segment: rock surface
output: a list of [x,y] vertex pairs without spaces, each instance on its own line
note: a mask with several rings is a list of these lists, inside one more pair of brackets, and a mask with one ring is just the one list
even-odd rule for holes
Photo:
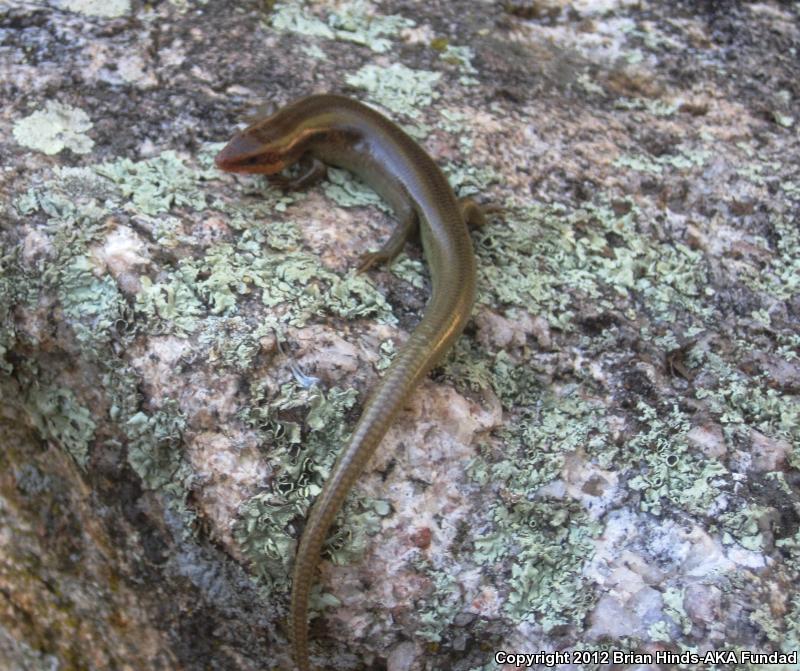
[[11,669],[256,670],[290,668],[285,627],[293,554],[304,516],[360,411],[364,396],[417,321],[429,293],[424,260],[415,245],[390,268],[353,275],[358,256],[384,239],[393,225],[373,193],[340,171],[306,194],[274,192],[259,179],[222,175],[210,160],[240,122],[263,102],[283,103],[311,92],[337,91],[376,105],[414,134],[447,173],[457,191],[501,206],[474,236],[480,290],[473,321],[447,360],[420,388],[384,441],[346,505],[321,566],[311,631],[313,655],[330,669],[470,670],[503,668],[497,653],[563,653],[557,668],[598,668],[605,655],[629,653],[627,669],[699,668],[680,654],[790,653],[800,647],[800,405],[800,6],[796,2],[561,0],[490,2],[292,2],[5,0],[0,11],[0,667]]

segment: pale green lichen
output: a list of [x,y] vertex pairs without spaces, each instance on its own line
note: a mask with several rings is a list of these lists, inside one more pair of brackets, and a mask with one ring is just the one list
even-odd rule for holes
[[382,342],[379,347],[380,359],[374,364],[377,371],[384,371],[390,366],[397,353],[397,348],[393,340],[387,340]]
[[[489,186],[502,180],[500,176],[490,165],[478,166],[470,164],[462,164],[448,163],[443,168],[450,184],[458,196],[462,197],[485,193]],[[468,138],[464,137],[461,141],[468,142]]]
[[687,435],[691,427],[691,418],[674,405],[666,416],[660,416],[656,408],[640,400],[637,405],[640,430],[631,439],[628,447],[639,459],[639,474],[628,480],[628,488],[641,494],[640,508],[655,515],[662,515],[664,505],[668,502],[695,515],[703,515],[718,496],[723,486],[731,483],[731,473],[716,460],[706,458],[689,447]]
[[583,72],[577,77],[576,82],[585,92],[591,95],[601,95],[605,93],[605,89],[593,79],[588,72]]
[[271,272],[253,272],[252,261],[247,252],[243,253],[231,244],[223,243],[209,248],[202,257],[183,260],[180,265],[180,273],[187,282],[191,284],[209,307],[212,315],[230,314],[237,308],[239,296],[250,293],[252,288],[267,285],[272,276]]
[[131,198],[131,210],[151,216],[168,211],[174,207],[187,207],[199,211],[207,208],[206,193],[198,187],[198,180],[217,176],[212,171],[200,171],[188,167],[175,151],[168,150],[153,158],[140,161],[134,161],[124,158],[94,167],[97,173],[107,178],[117,185],[125,198]]
[[[614,294],[626,297],[629,291],[641,292],[661,319],[674,320],[677,314],[694,313],[699,320],[708,314],[703,302],[696,300],[706,282],[704,269],[698,262],[701,254],[682,245],[658,245],[637,230],[638,209],[627,203],[622,214],[616,213],[610,205],[602,202],[585,204],[582,208],[571,210],[558,203],[546,206],[530,206],[504,212],[507,225],[486,227],[475,232],[476,248],[481,260],[479,264],[479,301],[491,304],[510,304],[519,306],[546,317],[550,325],[565,330],[573,329],[573,314],[569,292],[575,292],[593,300],[598,309],[615,309]],[[612,236],[620,241],[611,248],[608,241]]]
[[184,337],[197,330],[199,320],[203,314],[203,305],[192,284],[186,281],[179,272],[169,273],[160,281],[155,283],[147,276],[140,277],[140,291],[136,294],[135,305],[135,312],[147,322],[149,332],[178,335]]
[[[608,443],[601,407],[577,399],[591,396],[591,381],[579,377],[559,395],[547,394],[536,385],[534,361],[483,350],[462,337],[444,369],[476,389],[493,387],[515,420],[495,436],[512,454],[503,461],[485,447],[469,469],[475,480],[487,488],[495,483],[523,503],[514,506],[501,496],[487,517],[495,527],[476,544],[478,560],[514,562],[506,613],[515,620],[540,619],[546,627],[580,620],[592,598],[579,576],[596,531],[579,509],[546,499],[530,500],[531,493],[560,476],[564,454],[583,448],[605,468],[622,455]],[[541,314],[552,328],[573,336],[579,302],[589,299],[598,310],[622,314],[631,321],[644,312],[658,325],[681,323],[662,332],[643,323],[638,333],[643,340],[672,349],[682,336],[695,336],[715,315],[702,253],[679,245],[664,245],[649,234],[636,207],[621,215],[602,199],[580,208],[554,205],[509,210],[506,223],[474,232],[479,252],[481,302],[512,317],[515,309]],[[290,323],[301,324],[321,312],[355,316],[369,285],[349,285],[349,278],[319,272],[318,262],[303,254],[293,227],[275,233],[260,222],[286,206],[268,189],[254,195],[253,182],[243,179],[236,186],[255,201],[243,204],[215,203],[236,231],[254,231],[234,244],[212,245],[196,258],[152,278],[144,277],[136,306],[143,332],[198,333],[198,340],[221,365],[246,367],[258,351],[257,336],[268,333],[266,326],[249,336],[239,313],[243,301],[258,297]],[[287,449],[275,457],[280,475],[270,493],[243,506],[238,538],[260,573],[284,587],[294,544],[287,526],[304,514],[306,498],[317,493],[326,473],[296,454],[305,430],[319,444],[328,465],[341,445],[342,414],[348,403],[331,410],[316,392],[292,387],[273,395],[261,389],[244,413],[266,437]],[[702,515],[719,488],[729,486],[731,474],[718,461],[698,457],[686,442],[691,416],[678,408],[639,401],[630,416],[641,428],[625,449],[633,477],[624,484],[646,510],[665,515],[669,508]],[[752,426],[770,435],[796,440],[799,421],[790,396],[736,370],[735,360],[748,349],[743,344],[726,359],[695,349],[689,367],[713,370],[717,380],[699,382],[695,399],[721,418],[727,437],[744,438]],[[100,218],[65,200],[41,194],[20,199],[18,206],[81,222],[81,231],[49,281],[65,276],[77,279],[78,300],[63,295],[70,317],[90,334],[92,321],[111,319],[116,305],[102,278],[95,284],[86,275],[86,241],[97,236]],[[176,163],[166,160],[160,172],[144,162],[116,174],[132,213],[158,234],[158,243],[180,243],[180,221],[166,212],[175,206],[206,207],[194,173],[184,186],[189,200],[172,200],[173,184],[160,188]],[[142,441],[160,436],[169,445],[180,428],[180,417],[156,421],[131,409],[120,384],[115,414],[125,419],[137,443],[131,461],[144,480],[162,487],[174,482],[165,474],[181,470],[162,450],[146,451]],[[769,295],[789,297],[796,290],[798,242],[788,221],[778,224],[783,247],[762,274],[754,267],[748,284]],[[402,112],[434,99],[436,79],[427,80],[428,93],[417,98],[415,74],[403,73],[405,85],[377,81],[387,72],[361,71],[362,78],[386,107]],[[325,22],[287,2],[275,14],[298,24],[283,28],[340,40],[369,34],[357,20]],[[702,167],[709,155],[683,148],[671,156],[622,157],[617,165],[656,174]],[[446,575],[428,568],[436,580],[435,606],[424,612],[422,631],[434,641],[459,608]],[[756,550],[760,546],[753,525],[760,509],[744,507],[719,518],[720,532]],[[761,186],[770,179],[772,166],[762,163],[743,169],[742,176]],[[590,356],[616,336],[605,333],[579,339]],[[672,104],[636,100],[635,107],[657,116],[673,113]],[[489,181],[458,176],[454,180],[465,193],[481,192]],[[776,335],[785,359],[796,355],[797,337]],[[767,622],[768,611],[756,612],[752,620],[774,637],[782,633]],[[665,597],[668,615],[682,624],[676,592]],[[354,193],[327,187],[344,204],[363,204]],[[798,634],[798,602],[784,621]],[[669,626],[662,621],[652,632],[655,639],[668,640]],[[754,317],[762,326],[770,324],[770,315],[761,308]],[[87,305],[96,294],[102,308],[95,315]],[[411,282],[421,282],[418,265],[412,267]],[[273,257],[265,266],[252,263],[262,255]],[[87,339],[83,346],[102,348],[104,342]],[[212,318],[199,320],[205,308],[217,313]],[[98,198],[93,214],[106,207]],[[140,185],[144,199],[135,200]]]
[[411,69],[399,63],[394,63],[385,67],[372,64],[363,65],[356,74],[346,75],[347,84],[366,90],[373,101],[394,112],[414,118],[420,116],[420,108],[429,106],[439,95],[434,88],[441,77],[441,73],[429,71]]
[[[97,391],[108,406],[108,414],[128,437],[128,461],[147,487],[158,489],[185,524],[184,532],[191,534],[191,515],[184,502],[188,491],[188,470],[177,447],[183,421],[168,402],[159,410],[145,413],[139,406],[139,376],[116,353],[138,332],[163,329],[165,323],[178,322],[177,330],[195,325],[180,323],[180,317],[195,319],[200,309],[196,298],[190,310],[181,310],[181,289],[163,288],[163,301],[155,300],[156,284],[145,275],[139,279],[144,290],[132,312],[129,302],[96,254],[97,245],[104,241],[114,221],[108,215],[127,211],[144,228],[150,227],[161,241],[169,237],[173,247],[181,241],[176,233],[176,218],[166,210],[178,204],[184,207],[206,206],[201,184],[208,174],[207,169],[193,170],[181,164],[173,154],[137,164],[125,161],[81,168],[55,168],[51,177],[13,199],[11,213],[29,218],[44,253],[24,267],[10,257],[4,257],[4,268],[13,271],[13,277],[3,278],[0,289],[13,280],[15,299],[34,311],[52,301],[61,326],[73,334],[77,364],[98,372],[103,382]],[[23,366],[17,373],[29,397],[28,410],[44,435],[65,448],[81,466],[87,466],[95,418],[78,392],[64,389],[56,377],[48,386],[41,385],[41,375]],[[3,348],[12,343],[15,334],[3,329]],[[131,198],[139,186],[147,193],[145,199]],[[150,303],[150,312],[142,307]]]
[[780,187],[783,192],[788,199],[793,200],[800,200],[800,182],[793,181],[789,180],[785,180],[780,183]]
[[262,349],[261,338],[270,337],[279,329],[279,323],[276,317],[268,316],[255,326],[242,316],[210,317],[203,319],[203,328],[197,341],[206,349],[206,356],[211,363],[219,367],[229,367],[241,373],[251,370],[253,362]]
[[366,275],[351,270],[344,278],[337,277],[333,282],[325,298],[326,308],[336,315],[345,319],[371,316],[384,323],[396,324],[396,319],[391,311],[391,307],[383,295]]
[[692,630],[693,624],[684,607],[685,591],[676,587],[670,586],[665,589],[661,595],[664,605],[663,611],[665,615],[669,616],[680,628],[684,635],[689,635]]
[[542,500],[530,502],[521,502],[510,510],[503,508],[496,509],[494,520],[498,527],[514,534],[513,554],[508,600],[505,605],[505,612],[515,621],[536,622],[546,633],[562,625],[575,626],[582,622],[593,605],[596,596],[583,585],[582,568],[592,555],[594,547],[592,541],[601,531],[601,525],[590,523],[586,514],[578,504]]
[[209,0],[169,0],[170,4],[177,8],[179,12],[186,13],[199,7],[203,7],[207,5]]
[[[704,350],[693,350],[690,360],[693,366],[701,367],[714,375],[714,379],[695,391],[696,398],[703,400],[710,411],[717,415],[727,437],[732,440],[736,438],[748,438],[751,427],[764,435],[785,440],[792,445],[800,441],[800,408],[792,394],[782,393],[766,384],[766,379],[758,375],[746,375],[733,363],[728,361],[715,352]],[[750,347],[749,343],[740,342],[737,349],[740,354],[745,354]]]
[[123,426],[129,439],[128,452],[128,462],[148,489],[162,490],[188,486],[191,472],[179,449],[186,422],[174,401],[166,400],[161,409],[153,413],[138,412],[129,417]]
[[[273,221],[269,223],[264,232],[266,244],[273,249],[279,251],[295,251],[301,247],[302,236],[298,226],[295,222],[287,220],[285,221]],[[259,244],[254,239],[253,244]]]
[[672,631],[669,623],[663,620],[658,620],[648,627],[648,635],[650,640],[658,642],[671,643],[673,639]]
[[433,592],[426,597],[425,605],[417,614],[417,621],[416,636],[425,641],[436,643],[442,641],[442,634],[463,609],[463,596],[461,588],[454,573],[435,569],[430,562],[424,558],[420,557],[413,564],[415,569],[430,576],[433,586]]
[[723,529],[722,542],[727,545],[737,543],[746,549],[755,552],[763,552],[766,548],[765,540],[761,530],[761,522],[770,509],[757,505],[745,505],[737,510],[720,514],[715,522]]
[[328,58],[324,51],[316,45],[311,44],[306,46],[305,50],[305,54],[309,57],[318,60],[327,62]]
[[269,20],[270,25],[277,30],[314,37],[319,37],[331,40],[335,38],[334,30],[325,22],[306,9],[292,2],[275,4],[273,12]]
[[472,62],[475,56],[474,50],[467,46],[455,46],[448,43],[440,49],[440,58],[445,62],[458,68],[461,73],[458,78],[459,83],[463,86],[468,87],[480,85],[480,80],[474,76],[478,74],[477,69],[473,66]]
[[640,98],[620,98],[614,101],[614,105],[617,109],[634,110],[644,110],[655,116],[660,117],[672,116],[679,108],[679,104],[673,101],[669,102],[661,100],[646,99]]
[[352,42],[369,48],[376,53],[387,53],[392,47],[392,42],[388,37],[396,36],[401,30],[414,26],[414,21],[398,15],[383,15],[376,12],[369,3],[359,0],[339,4],[336,9],[329,9],[325,19],[319,18],[310,7],[303,7],[291,2],[284,2],[276,5],[270,18],[270,25],[278,30],[314,37]]
[[493,361],[486,351],[471,340],[464,338],[457,340],[451,352],[445,359],[442,365],[445,376],[461,391],[479,393],[492,388],[496,370],[498,360],[507,358],[504,352],[499,352]]
[[0,253],[0,372],[8,374],[13,373],[13,365],[6,358],[6,354],[13,346],[16,341],[16,329],[12,315],[13,306],[23,298],[23,287],[14,279],[22,274],[19,264],[19,250],[1,248]]
[[666,170],[673,172],[677,170],[687,170],[705,165],[712,155],[711,151],[704,148],[698,149],[678,148],[678,153],[658,156],[638,155],[621,155],[612,163],[617,168],[629,168],[639,172],[644,172],[652,174],[660,174]]
[[98,277],[93,273],[94,268],[89,257],[76,255],[60,267],[56,281],[59,299],[64,313],[79,340],[84,343],[103,341],[113,337],[112,326],[125,316],[126,304],[118,289],[116,282],[109,276]]
[[641,63],[644,59],[644,52],[638,49],[634,49],[625,53],[624,57],[628,64],[633,65]]
[[[13,200],[14,207],[19,215],[29,215],[40,209],[49,217],[49,229],[74,227],[69,233],[77,239],[85,241],[98,236],[103,217],[108,215],[120,195],[115,185],[88,168],[62,168],[53,169],[53,179],[47,180],[38,188],[30,189]],[[65,237],[67,233],[56,233],[61,237]]]
[[66,10],[91,16],[106,18],[114,18],[126,15],[131,12],[130,0],[56,0],[56,4]]
[[424,265],[421,261],[411,258],[404,254],[400,254],[391,264],[390,269],[393,274],[407,282],[412,286],[418,289],[423,289],[425,280],[425,269]]
[[82,469],[86,469],[90,442],[94,437],[96,425],[89,410],[81,404],[71,390],[62,387],[47,385],[34,385],[29,390],[25,398],[24,404],[39,433],[44,439],[53,441],[65,449]]
[[467,46],[456,46],[448,44],[442,52],[440,57],[444,61],[454,65],[458,65],[465,73],[472,74],[476,74],[477,72],[472,63],[475,56],[474,50]]
[[[473,233],[480,259],[479,300],[507,311],[517,307],[546,318],[550,326],[568,331],[575,327],[571,308],[581,297],[592,301],[597,310],[618,310],[633,295],[647,307],[642,308],[656,324],[681,324],[680,328],[653,333],[650,320],[640,320],[641,338],[677,347],[678,340],[704,333],[717,317],[700,252],[676,244],[665,247],[650,239],[639,225],[640,212],[632,203],[607,204],[600,199],[575,210],[557,204],[506,210],[502,224],[495,223]],[[504,500],[521,501],[531,507],[531,493],[562,476],[564,454],[585,451],[601,468],[618,467],[621,450],[608,439],[602,407],[568,402],[587,391],[579,376],[572,396],[560,396],[556,402],[538,390],[530,363],[496,352],[493,363],[487,367],[487,352],[467,347],[462,338],[445,370],[455,365],[458,378],[472,380],[476,389],[490,384],[514,419],[494,435],[510,458],[497,460],[487,447],[470,465],[469,473],[481,486],[501,486]],[[597,528],[576,509],[574,546],[565,545],[560,519],[570,510],[561,500],[553,509],[517,512],[514,506],[499,503],[491,509],[492,531],[477,540],[473,556],[488,566],[497,561],[515,560],[506,611],[515,620],[533,618],[549,627],[580,619],[591,606],[592,595],[580,581],[582,563],[589,555]],[[723,463],[707,457],[688,441],[693,415],[677,405],[657,405],[638,399],[633,417],[639,429],[626,439],[624,455],[631,477],[624,483],[645,511],[659,515],[677,511],[702,518],[735,486],[736,478]],[[793,397],[770,388],[757,376],[744,374],[707,347],[689,353],[687,366],[716,372],[714,378],[704,378],[695,393],[715,418],[719,416],[727,437],[747,438],[750,429],[797,444],[800,421]],[[715,520],[720,537],[755,551],[765,551],[758,523],[770,510],[729,496]],[[781,231],[782,254],[775,262],[776,273],[791,263],[798,246],[790,232]],[[610,336],[605,333],[581,338],[587,353],[604,351]],[[687,625],[677,597],[667,604],[667,614],[684,630]],[[656,639],[672,637],[670,626],[664,621],[650,631]],[[553,528],[525,529],[530,520],[552,520]],[[549,575],[550,547],[555,549],[557,572]],[[574,594],[587,595],[584,603],[567,603]],[[736,362],[747,349],[743,342],[740,353],[731,353]],[[531,562],[518,562],[516,557],[533,557]],[[547,505],[547,499],[534,499],[537,505]],[[492,268],[504,269],[495,279]],[[548,545],[548,532],[553,534],[553,546]]]
[[438,124],[440,128],[450,134],[458,136],[462,134],[470,132],[470,120],[467,114],[460,111],[443,108],[439,110],[439,115],[441,119],[440,123]]
[[380,518],[387,513],[381,514],[381,510],[386,510],[386,502],[379,500],[363,497],[355,497],[355,500],[347,502],[340,516],[341,521],[326,543],[328,552],[332,562],[337,565],[345,565],[354,563],[362,558],[368,546],[370,536],[377,534],[381,529],[381,523]]
[[158,491],[166,504],[183,523],[177,529],[177,535],[181,540],[191,537],[196,516],[185,500],[192,485],[193,473],[180,448],[182,443],[186,420],[173,399],[166,399],[158,410],[151,412],[138,411],[126,417],[119,417],[120,424],[128,440],[127,447],[127,461],[141,480],[143,487]]
[[292,325],[303,325],[313,315],[329,312],[345,317],[372,316],[382,321],[393,323],[394,319],[389,305],[369,279],[352,273],[343,278],[320,267],[318,259],[308,254],[297,253],[284,255],[266,256],[253,262],[250,275],[262,291],[261,300],[268,307],[284,304],[287,310],[283,320]]
[[346,207],[374,206],[387,212],[391,211],[385,201],[360,180],[356,178],[348,171],[337,169],[328,169],[328,179],[323,185],[323,190],[326,196],[341,206]]
[[[192,476],[180,450],[185,421],[176,404],[167,400],[157,409],[140,408],[139,375],[112,352],[137,334],[193,336],[192,343],[212,365],[246,371],[261,349],[260,340],[287,323],[300,325],[317,316],[332,315],[346,319],[364,317],[393,322],[392,310],[367,276],[351,272],[343,275],[324,270],[317,257],[302,251],[302,239],[296,223],[274,219],[293,199],[251,178],[234,179],[234,188],[244,196],[230,203],[214,198],[214,206],[226,213],[230,227],[236,231],[235,240],[200,244],[180,218],[180,210],[208,209],[210,201],[202,182],[218,175],[210,170],[210,151],[198,156],[199,167],[189,165],[171,151],[143,161],[121,160],[84,168],[55,170],[54,177],[13,200],[17,215],[45,217],[40,231],[54,251],[41,261],[41,272],[29,273],[20,268],[15,255],[3,257],[3,264],[25,279],[2,278],[0,308],[24,298],[33,308],[44,294],[56,296],[66,325],[76,333],[81,356],[94,363],[90,367],[104,372],[102,389],[112,418],[126,437],[128,462],[146,488],[158,491],[183,525],[183,535],[192,534],[192,514],[185,504]],[[318,493],[350,425],[341,418],[355,400],[354,390],[303,390],[293,386],[269,405],[274,421],[261,416],[262,398],[258,391],[243,417],[258,418],[255,426],[267,436],[273,429],[287,452],[278,452],[276,488],[267,504],[256,498],[243,508],[239,539],[260,562],[258,572],[286,581],[286,567],[267,569],[271,557],[291,557],[292,538],[286,521],[304,516],[309,500]],[[136,229],[161,248],[173,250],[158,274],[141,274],[132,306],[94,253],[107,234],[110,214],[136,219]],[[60,406],[56,417],[72,418],[72,423],[43,425],[42,433],[65,447],[82,466],[88,464],[92,415],[66,392],[44,397],[32,396],[32,408]],[[352,561],[365,548],[366,534],[378,529],[382,503],[349,502],[346,515],[356,521],[345,522],[328,547],[334,561]],[[275,311],[253,327],[241,316],[243,301],[254,301]],[[300,413],[309,434],[303,442],[305,453],[315,456],[292,465],[303,424],[282,418]],[[4,326],[2,347],[14,346],[15,333]],[[276,504],[282,495],[288,497],[285,510]]]
[[783,166],[777,161],[760,160],[756,158],[756,150],[749,143],[740,143],[738,148],[742,149],[747,157],[753,159],[743,163],[735,169],[738,176],[759,186],[766,186],[768,182],[775,175],[781,173]]
[[560,476],[566,454],[587,448],[600,452],[607,448],[601,410],[569,396],[560,397],[544,396],[528,370],[511,362],[501,351],[497,356],[492,383],[502,402],[516,416],[496,435],[503,445],[502,452],[514,456],[496,461],[487,446],[468,466],[468,474],[480,485],[499,487],[503,493],[489,506],[488,515],[492,527],[491,532],[476,535],[473,556],[479,564],[489,566],[500,561],[511,562],[511,576],[504,588],[509,591],[504,610],[513,621],[536,621],[547,632],[558,625],[579,623],[591,607],[595,597],[582,583],[582,565],[592,557],[592,539],[601,529],[575,501],[532,499],[531,493]]
[[368,3],[358,0],[354,0],[341,6],[337,10],[331,11],[328,17],[328,23],[334,31],[337,39],[353,42],[365,46],[378,53],[388,52],[393,46],[392,42],[383,36],[397,36],[401,30],[415,26],[415,21],[398,15],[384,15],[374,12]]
[[[746,285],[754,290],[781,300],[789,300],[800,291],[800,230],[794,221],[787,217],[782,216],[773,218],[771,222],[774,231],[776,252],[767,262],[756,267],[747,267],[742,269],[742,279]],[[765,249],[769,249],[770,245],[766,240],[755,238]]]
[[[332,388],[325,393],[317,387],[305,388],[289,382],[272,392],[264,385],[255,386],[250,404],[242,413],[242,419],[259,431],[270,445],[270,454],[276,469],[271,488],[250,498],[239,507],[239,519],[235,532],[237,540],[253,563],[261,579],[272,588],[286,590],[289,586],[289,566],[296,542],[289,523],[304,516],[311,500],[319,494],[337,455],[345,441],[349,427],[344,418],[345,412],[355,404],[356,390]],[[342,524],[326,545],[333,561],[340,563],[352,561],[361,555],[366,544],[364,534],[374,533],[379,526],[378,513],[373,505],[353,501],[352,496],[341,516]]]
[[25,147],[51,155],[56,154],[68,148],[78,154],[85,154],[91,152],[94,142],[85,133],[91,129],[93,125],[87,114],[82,110],[54,101],[47,101],[44,110],[37,111],[15,123],[13,129],[13,135],[17,142]]

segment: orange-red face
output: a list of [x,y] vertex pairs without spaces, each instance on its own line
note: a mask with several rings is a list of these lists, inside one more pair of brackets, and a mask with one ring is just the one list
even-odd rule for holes
[[225,171],[241,173],[253,173],[271,175],[279,172],[290,163],[285,149],[278,146],[273,142],[265,142],[259,138],[257,127],[253,126],[235,135],[214,159],[217,167]]
[[303,116],[297,112],[293,106],[289,106],[254,123],[235,135],[216,157],[216,165],[222,170],[234,172],[273,175],[296,162],[306,150],[313,133],[303,121]]

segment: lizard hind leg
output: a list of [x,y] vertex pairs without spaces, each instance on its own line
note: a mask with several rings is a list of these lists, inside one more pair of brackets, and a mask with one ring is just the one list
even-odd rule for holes
[[459,200],[462,216],[467,224],[471,228],[478,228],[484,226],[487,222],[487,215],[500,213],[504,211],[503,207],[495,204],[481,204],[469,197],[464,197]]
[[411,236],[415,234],[419,226],[418,216],[414,210],[409,207],[404,213],[387,241],[377,251],[365,253],[360,257],[357,272],[362,273],[374,266],[389,263],[398,256]]

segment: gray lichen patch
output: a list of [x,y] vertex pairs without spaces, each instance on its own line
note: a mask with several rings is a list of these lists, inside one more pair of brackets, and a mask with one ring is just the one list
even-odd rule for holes
[[199,170],[195,167],[190,168],[174,151],[168,150],[151,159],[136,162],[125,158],[95,167],[96,173],[116,184],[123,198],[130,199],[130,206],[134,212],[144,215],[154,215],[168,211],[173,208],[187,207],[198,211],[206,208],[206,195],[203,189],[199,187],[199,181],[211,177],[215,174],[210,170]]
[[347,82],[353,86],[366,90],[373,100],[390,110],[413,117],[419,116],[419,107],[427,107],[441,94],[434,88],[441,76],[441,72],[414,70],[397,62],[389,66],[365,65],[358,71],[347,77]]
[[86,469],[90,442],[94,437],[96,425],[88,409],[80,404],[71,390],[62,388],[39,388],[31,389],[27,399],[27,406],[35,426],[42,436],[64,447],[75,460],[81,468]]
[[85,111],[54,101],[47,101],[44,110],[39,110],[16,122],[13,129],[14,138],[22,145],[49,155],[57,154],[64,149],[69,149],[78,154],[85,154],[91,152],[94,142],[86,133],[91,129],[93,124]]
[[[277,387],[264,384],[253,390],[252,408],[242,418],[269,442],[275,470],[270,488],[244,502],[239,509],[239,521],[235,531],[238,542],[260,576],[270,588],[286,592],[289,586],[288,569],[295,544],[289,524],[307,511],[309,497],[318,495],[336,456],[336,448],[347,433],[342,412],[355,404],[356,390],[331,389],[325,394],[318,387],[302,388],[293,383],[285,383]],[[301,417],[308,430],[301,443],[302,428]]]
[[401,15],[383,14],[375,11],[373,4],[364,0],[353,0],[339,4],[337,7],[315,12],[311,7],[302,7],[290,2],[281,2],[276,4],[269,19],[270,25],[280,31],[285,31],[313,38],[345,41],[365,46],[377,53],[384,53],[391,49],[401,30],[414,25],[414,21]]
[[55,5],[66,10],[83,14],[94,17],[98,17],[109,19],[123,16],[129,13],[131,8],[130,4],[130,0],[56,0]]

